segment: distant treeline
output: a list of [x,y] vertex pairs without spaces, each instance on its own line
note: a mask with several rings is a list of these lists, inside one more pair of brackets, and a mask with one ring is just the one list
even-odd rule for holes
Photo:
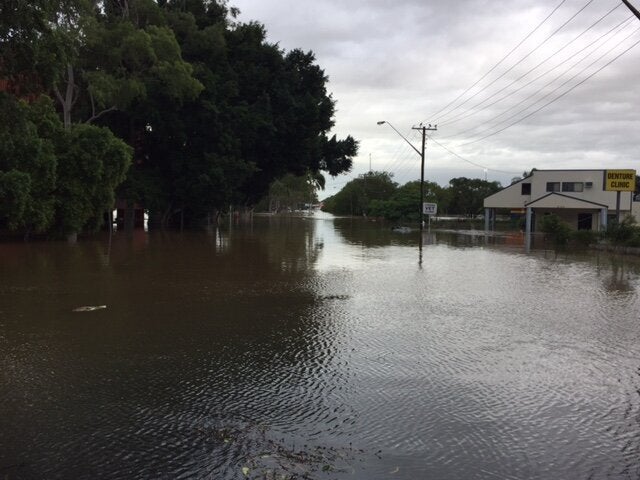
[[[420,181],[409,182],[401,186],[394,182],[389,172],[368,172],[349,182],[335,195],[324,200],[323,210],[338,215],[382,217],[390,220],[419,221],[420,189]],[[499,182],[490,182],[483,180],[460,177],[451,179],[445,188],[433,182],[424,182],[424,201],[438,204],[438,214],[473,215],[483,213],[483,199],[503,188]]]
[[335,102],[326,89],[327,77],[310,52],[282,50],[277,44],[268,43],[263,25],[236,21],[238,12],[221,0],[38,0],[0,2],[0,215],[0,230],[66,235],[98,229],[117,198],[127,205],[141,205],[148,209],[153,225],[194,224],[234,205],[249,208],[267,194],[270,184],[288,174],[307,177],[318,185],[324,184],[323,171],[333,176],[350,170],[357,143],[351,136],[341,139],[329,135],[334,123]]

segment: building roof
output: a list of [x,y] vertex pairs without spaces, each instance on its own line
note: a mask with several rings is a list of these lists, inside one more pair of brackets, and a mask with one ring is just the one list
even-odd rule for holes
[[578,209],[587,207],[594,208],[608,208],[608,206],[606,205],[586,200],[555,192],[552,192],[529,202],[525,203],[525,207],[546,208],[569,208]]

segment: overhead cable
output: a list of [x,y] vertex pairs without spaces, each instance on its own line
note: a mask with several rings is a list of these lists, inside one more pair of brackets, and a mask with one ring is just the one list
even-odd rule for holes
[[[588,53],[568,68],[538,89],[517,103],[491,118],[484,122],[489,123],[493,122],[507,113],[521,105],[535,96],[575,67],[595,53],[615,37],[615,35],[605,41],[592,51]],[[610,34],[613,30],[620,29],[621,25],[626,24],[634,16],[631,16],[608,32],[602,35],[593,42],[577,52],[572,57],[549,69],[528,82],[512,92],[483,107],[482,111],[498,103],[515,94],[565,64],[571,59],[575,58],[579,54],[583,52]],[[445,138],[451,138],[466,134],[478,129],[477,125],[466,129]],[[489,131],[497,125],[485,129],[482,131]],[[626,40],[629,36],[616,45],[617,47]],[[532,104],[538,103],[539,100]]]
[[[587,81],[640,43],[640,39],[604,65],[570,88],[561,94],[525,116],[510,124],[498,130],[473,141],[464,143],[461,145],[466,145],[473,144],[500,133],[509,128],[525,120],[563,97]],[[616,47],[615,46],[597,60],[584,69],[559,87],[554,90],[554,93],[556,91],[605,56]],[[522,113],[530,107],[529,107],[517,113]],[[632,34],[637,32],[640,28],[635,30]]]
[[479,83],[498,67],[500,65],[515,51],[539,29],[567,0],[562,0],[542,22],[541,22],[530,32],[497,63],[487,71],[484,75],[452,101],[432,115],[434,118],[443,111],[450,107]]
[[[457,106],[446,113],[441,118],[445,117],[458,109],[494,84],[530,56],[559,32],[589,6],[594,0],[589,0],[588,2],[559,27],[555,30],[540,43],[514,64],[493,80]],[[440,123],[445,120],[435,120],[436,123]]]
[[[599,23],[614,12],[621,5],[617,5],[607,13],[601,17],[593,24],[560,48],[533,67],[507,85],[483,100],[470,107],[471,112],[463,112],[446,121],[440,122],[440,126],[452,124],[481,112],[498,102],[491,103],[478,110],[474,110],[497,95],[506,90],[524,78],[564,50],[580,38]],[[580,53],[607,35],[632,19],[634,15],[631,15],[594,41],[577,52]],[[521,87],[500,99],[500,101],[508,97],[522,89]],[[544,73],[546,74],[570,60],[571,57],[552,69]],[[572,55],[574,57],[576,53]]]

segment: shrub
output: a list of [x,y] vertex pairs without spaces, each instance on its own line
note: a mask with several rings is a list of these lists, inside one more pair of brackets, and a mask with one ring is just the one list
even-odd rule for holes
[[609,224],[605,236],[610,242],[617,245],[640,246],[640,227],[637,225],[634,216],[628,215],[620,222],[614,221]]
[[565,222],[560,219],[560,217],[554,214],[550,214],[542,217],[540,224],[540,230],[547,235],[551,237],[556,245],[565,245],[571,237],[572,232],[570,226]]
[[587,246],[596,242],[599,236],[597,232],[590,230],[578,230],[571,233],[571,240],[577,244],[583,246]]

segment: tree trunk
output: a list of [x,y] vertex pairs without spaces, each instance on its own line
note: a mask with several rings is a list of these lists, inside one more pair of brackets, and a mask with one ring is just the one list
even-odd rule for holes
[[124,228],[126,233],[132,233],[134,229],[135,223],[135,212],[133,208],[130,203],[127,203],[125,208],[124,217]]
[[73,67],[70,63],[66,65],[66,78],[65,80],[66,84],[64,97],[56,85],[54,88],[54,92],[62,107],[63,113],[63,122],[65,130],[71,128],[71,111],[77,99],[77,88],[75,84],[75,80]]

